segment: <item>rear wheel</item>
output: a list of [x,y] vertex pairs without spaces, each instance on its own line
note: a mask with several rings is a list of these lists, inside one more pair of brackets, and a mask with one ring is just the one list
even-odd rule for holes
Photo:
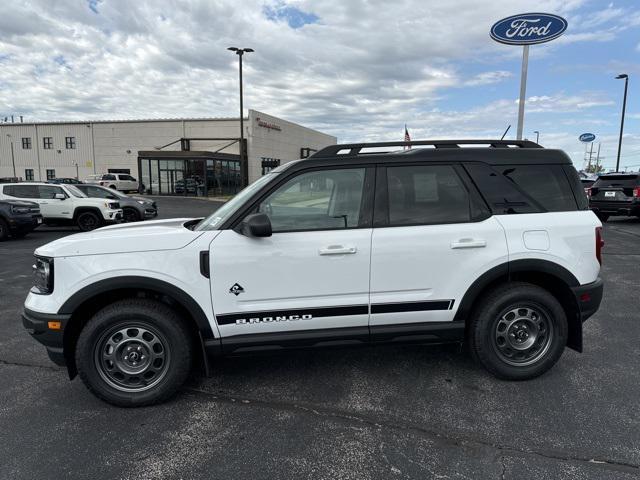
[[96,213],[92,212],[82,212],[77,216],[76,223],[79,228],[83,231],[90,231],[100,227],[102,222]]
[[191,368],[193,350],[189,334],[181,319],[174,310],[159,302],[143,299],[131,299],[117,302],[106,307],[95,315],[80,333],[75,354],[79,375],[90,391],[100,398],[114,405],[128,407],[143,406],[161,402],[174,395],[187,378]]
[[469,341],[472,354],[483,367],[499,378],[514,380],[524,380],[534,378],[549,370],[557,361],[563,353],[567,338],[567,320],[564,310],[556,298],[547,291],[535,285],[521,282],[513,282],[494,289],[475,309],[469,328]]
[[123,211],[123,215],[125,222],[135,222],[140,220],[140,215],[138,211],[136,209],[132,208],[124,208]]
[[3,241],[7,239],[9,234],[9,229],[7,223],[2,219],[0,219],[0,241]]

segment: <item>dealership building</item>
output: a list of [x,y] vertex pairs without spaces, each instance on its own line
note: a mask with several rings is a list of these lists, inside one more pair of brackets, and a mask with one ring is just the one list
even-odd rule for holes
[[0,178],[16,177],[25,181],[45,181],[52,178],[71,177],[83,179],[92,174],[109,173],[127,173],[139,180],[147,194],[206,195],[210,196],[232,194],[242,188],[243,181],[252,182],[268,171],[291,160],[307,157],[317,150],[337,142],[336,137],[254,110],[250,110],[244,121],[244,150],[246,162],[240,159],[240,118],[208,118],[32,123],[0,123]]

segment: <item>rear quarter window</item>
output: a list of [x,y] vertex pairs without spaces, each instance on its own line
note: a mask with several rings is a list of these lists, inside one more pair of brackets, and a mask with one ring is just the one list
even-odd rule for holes
[[34,185],[7,185],[3,187],[3,192],[5,195],[17,198],[39,198],[38,186]]

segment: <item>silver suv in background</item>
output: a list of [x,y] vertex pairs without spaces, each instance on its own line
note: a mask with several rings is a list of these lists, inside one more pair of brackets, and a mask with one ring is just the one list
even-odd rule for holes
[[118,201],[123,211],[123,217],[125,222],[130,222],[156,218],[158,214],[157,209],[156,202],[147,198],[135,196],[129,196],[110,188],[97,185],[83,184],[75,186],[90,198],[98,198],[114,200]]

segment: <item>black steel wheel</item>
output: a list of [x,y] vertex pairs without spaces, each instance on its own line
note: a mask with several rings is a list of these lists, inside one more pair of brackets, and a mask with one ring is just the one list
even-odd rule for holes
[[76,220],[77,226],[83,231],[90,231],[100,227],[102,222],[96,213],[92,212],[83,212],[78,215]]
[[561,356],[566,345],[568,328],[566,314],[557,299],[548,291],[539,286],[522,282],[509,282],[498,287],[487,294],[475,307],[468,325],[468,339],[470,350],[475,359],[486,369],[499,378],[515,380],[524,380],[534,378],[549,370]]
[[133,407],[159,403],[174,395],[187,378],[191,369],[193,346],[192,338],[182,318],[167,305],[150,299],[134,298],[116,302],[104,308],[94,315],[80,333],[75,353],[76,365],[80,376],[88,389],[101,399],[118,406]]

